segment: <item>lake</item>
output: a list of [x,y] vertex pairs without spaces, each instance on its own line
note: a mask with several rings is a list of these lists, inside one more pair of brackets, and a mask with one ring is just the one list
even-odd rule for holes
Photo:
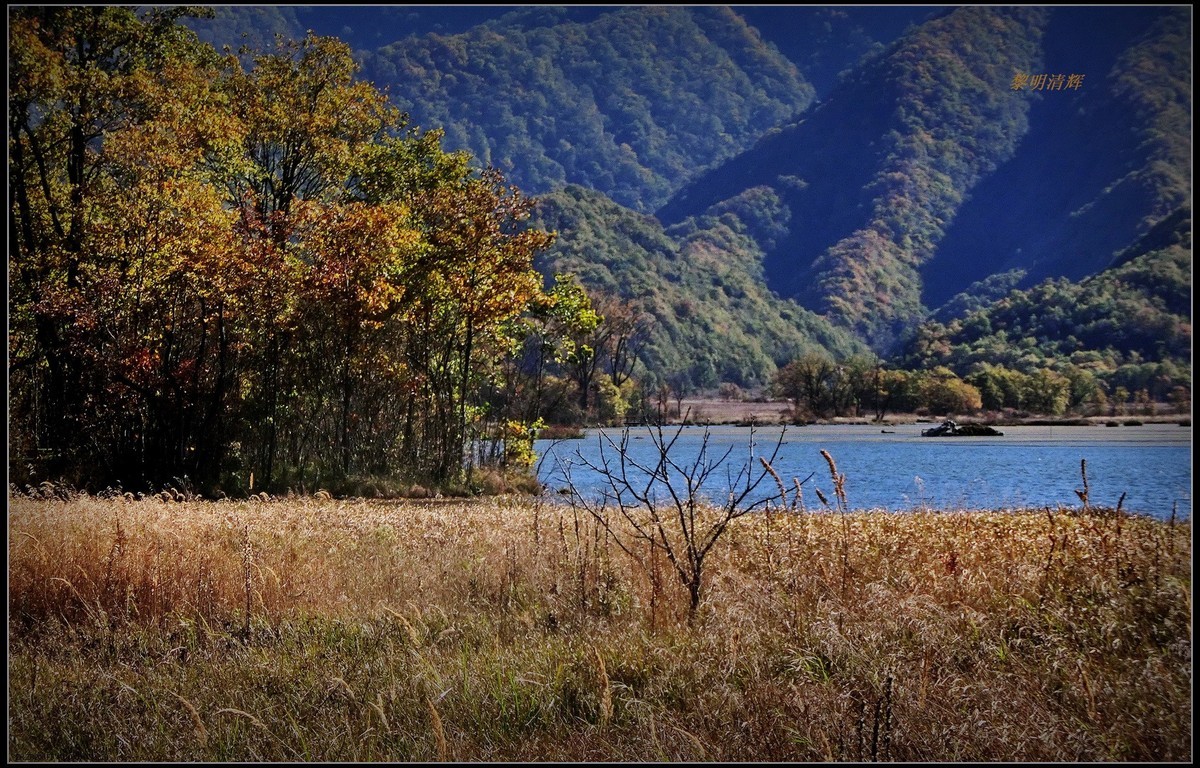
[[[823,508],[814,490],[818,489],[836,505],[829,468],[820,451],[827,450],[845,478],[845,492],[849,508],[900,511],[919,509],[991,509],[1081,507],[1075,489],[1082,489],[1081,460],[1085,460],[1091,505],[1115,508],[1124,493],[1123,510],[1165,519],[1191,520],[1191,427],[1171,423],[1136,426],[1002,426],[1003,437],[922,437],[921,430],[932,424],[864,425],[818,425],[786,427],[684,427],[668,454],[678,466],[692,467],[708,434],[707,457],[711,463],[732,451],[703,488],[718,498],[727,496],[730,479],[751,463],[757,477],[761,469],[758,456],[771,457],[782,432],[783,442],[772,466],[791,490],[793,478],[804,480],[803,499],[808,510]],[[622,429],[588,430],[584,439],[536,442],[541,482],[556,491],[567,486],[567,472],[576,490],[598,499],[606,485],[603,476],[585,465],[599,466],[605,456],[614,467],[619,456],[614,445],[621,442]],[[633,462],[655,464],[658,456],[651,428],[629,428],[626,451]],[[775,481],[768,476],[754,498],[777,493]],[[668,442],[679,427],[662,430]]]

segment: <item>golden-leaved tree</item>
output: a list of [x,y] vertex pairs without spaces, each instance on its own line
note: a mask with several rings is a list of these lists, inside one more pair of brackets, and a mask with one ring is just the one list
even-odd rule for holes
[[466,448],[481,434],[485,392],[509,347],[504,331],[542,295],[532,256],[551,243],[552,235],[523,225],[531,204],[494,172],[474,169],[467,155],[442,151],[439,131],[417,132],[371,85],[357,81],[349,47],[330,37],[281,42],[246,65],[235,55],[220,55],[175,22],[184,9],[143,11],[95,6],[18,8],[10,10],[10,309],[11,473],[15,479],[63,478],[88,487],[181,485],[226,491],[311,486],[372,474],[446,482],[463,473]]

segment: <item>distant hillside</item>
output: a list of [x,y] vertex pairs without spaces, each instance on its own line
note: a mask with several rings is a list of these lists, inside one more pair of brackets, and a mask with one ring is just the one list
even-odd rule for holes
[[[192,25],[215,44],[248,30],[257,41],[310,29],[351,40],[364,67],[362,76],[388,91],[419,128],[444,128],[447,149],[468,149],[480,164],[495,164],[525,193],[544,197],[541,224],[559,230],[559,243],[537,265],[548,278],[556,271],[575,271],[589,289],[638,302],[657,319],[643,358],[649,376],[681,376],[693,384],[762,382],[788,355],[820,345],[840,355],[870,347],[882,355],[913,352],[912,339],[1009,301],[1057,300],[1093,276],[1153,252],[1178,253],[1174,225],[1191,195],[1191,7],[786,6],[262,7],[232,6]],[[1013,89],[1015,75],[1080,75],[1073,88]],[[1113,354],[1179,354],[1177,347],[1141,347],[1135,328],[1112,336],[1131,347]],[[1035,341],[1069,357],[1072,341],[1053,338],[1052,323]]]
[[850,328],[880,351],[889,350],[897,337],[923,317],[920,266],[931,259],[948,223],[971,188],[1012,154],[1027,128],[1028,99],[1008,89],[1014,72],[1041,71],[1040,39],[1047,15],[1041,8],[961,8],[923,25],[856,70],[804,119],[766,135],[755,147],[690,184],[657,213],[664,222],[673,223],[731,201],[753,188],[778,198],[789,213],[785,232],[773,234],[765,272],[770,287]]
[[537,226],[559,232],[559,241],[536,265],[543,274],[573,273],[598,295],[623,296],[627,303],[652,317],[638,378],[672,382],[692,387],[713,387],[724,381],[750,386],[765,383],[778,365],[808,351],[827,349],[840,356],[866,351],[862,344],[813,313],[770,293],[762,279],[761,252],[735,218],[706,221],[703,231],[666,233],[655,218],[623,208],[595,191],[573,185],[543,198],[535,219]]
[[311,29],[316,35],[337,37],[356,50],[372,50],[411,35],[460,33],[477,25],[515,11],[522,7],[493,5],[484,6],[306,5],[225,5],[209,7],[212,17],[184,20],[184,24],[197,33],[201,40],[219,49],[226,45],[236,48],[243,44],[257,47],[270,46],[276,34],[292,39],[300,39]]
[[[505,168],[512,180],[528,192],[541,193],[573,182],[599,189],[627,206],[649,211],[699,172],[749,145],[756,137],[811,104],[813,93],[824,94],[866,54],[880,49],[909,27],[946,11],[940,6],[761,6],[650,8],[631,6],[223,6],[214,8],[214,19],[186,22],[213,45],[269,46],[275,34],[299,38],[308,30],[338,37],[351,45],[364,68],[361,76],[388,90],[422,128],[447,128],[447,147],[467,149],[483,160]],[[461,55],[443,55],[452,47]]]
[[944,365],[965,376],[979,365],[1001,366],[1025,372],[1073,365],[1111,383],[1110,392],[1121,385],[1130,393],[1145,388],[1156,399],[1164,399],[1171,393],[1155,390],[1191,382],[1192,312],[1192,222],[1189,208],[1179,208],[1118,257],[1116,265],[1075,283],[1066,278],[1048,278],[1027,289],[1012,291],[994,303],[951,320],[923,325],[906,351],[904,363],[914,367]]
[[420,126],[445,128],[447,148],[466,148],[482,162],[502,169],[511,181],[529,193],[543,193],[571,183],[588,186],[635,210],[649,211],[661,204],[686,178],[747,148],[765,129],[806,109],[814,92],[795,67],[732,10],[721,7],[631,6],[615,8],[581,23],[566,9],[542,8],[506,15],[459,34],[410,37],[371,51],[360,51],[364,77],[390,89],[391,98]]
[[800,71],[815,88],[818,97],[823,98],[837,83],[840,76],[850,71],[864,56],[881,50],[898,38],[909,28],[946,13],[954,6],[909,6],[897,5],[851,6],[739,5],[732,8],[759,32],[763,39],[776,46]]
[[[1180,8],[1044,9],[962,8],[916,29],[877,58],[864,64],[800,121],[770,133],[753,148],[691,183],[658,212],[666,224],[718,208],[737,208],[748,191],[777,198],[787,211],[785,228],[777,216],[759,239],[767,249],[766,278],[773,289],[851,329],[882,353],[891,350],[929,311],[992,275],[1021,273],[1020,286],[1054,275],[1080,279],[1099,270],[1190,195],[1190,10]],[[1083,74],[1079,89],[1033,92],[1011,88],[1015,73]]]
[[[1012,159],[976,187],[951,224],[935,256],[923,270],[925,303],[934,308],[969,282],[1017,268],[1026,272],[1025,286],[1047,277],[1084,278],[1109,266],[1115,254],[1131,245],[1157,222],[1191,198],[1191,29],[1189,9],[1056,8],[1046,35],[1046,72],[1085,74],[1084,86],[1077,91],[1031,94],[1030,127]],[[1105,19],[1104,34],[1098,34],[1097,18]]]

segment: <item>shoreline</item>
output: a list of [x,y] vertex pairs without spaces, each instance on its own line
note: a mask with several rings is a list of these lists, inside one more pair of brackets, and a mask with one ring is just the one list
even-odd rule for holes
[[[808,425],[873,425],[884,427],[906,424],[939,424],[948,418],[964,423],[975,423],[993,426],[1106,426],[1113,422],[1121,426],[1136,426],[1140,424],[1165,423],[1191,426],[1191,413],[1173,413],[1157,412],[1153,414],[1077,415],[1054,416],[1042,414],[985,411],[974,414],[924,414],[909,412],[887,413],[882,420],[875,420],[872,415],[834,417],[804,422]],[[667,424],[721,425],[760,426],[782,424],[797,425],[790,417],[792,409],[789,401],[730,401],[713,398],[685,398],[678,405],[684,419],[677,415],[668,417]],[[676,413],[676,404],[672,403],[668,412]],[[627,426],[641,426],[631,423]]]

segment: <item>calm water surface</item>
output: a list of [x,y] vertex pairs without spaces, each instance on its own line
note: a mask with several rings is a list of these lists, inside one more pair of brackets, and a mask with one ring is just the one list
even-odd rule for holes
[[[750,463],[758,473],[760,455],[770,457],[782,432],[784,441],[772,465],[787,484],[813,476],[803,485],[805,506],[820,508],[814,486],[834,502],[829,468],[819,451],[827,450],[846,479],[845,492],[850,508],[898,511],[917,509],[1003,509],[1050,506],[1080,507],[1076,489],[1082,489],[1081,461],[1085,459],[1091,504],[1114,508],[1124,493],[1123,510],[1166,519],[1174,512],[1180,520],[1191,520],[1191,428],[1168,423],[1139,426],[1002,426],[1003,437],[922,437],[920,431],[931,424],[911,424],[885,427],[862,425],[817,425],[786,428],[707,427],[709,460],[714,461],[732,451],[705,489],[723,499],[731,478]],[[537,441],[541,482],[556,490],[567,486],[567,473],[579,492],[598,497],[606,486],[603,477],[587,468],[585,462],[600,465],[603,453],[615,467],[618,453],[606,438],[619,444],[623,430],[589,430],[584,440]],[[692,466],[705,440],[706,427],[686,427],[669,454],[679,465]],[[657,456],[651,429],[630,428],[627,451],[633,461],[655,463]],[[774,480],[766,478],[758,496],[776,493]],[[668,440],[677,428],[663,429]]]

